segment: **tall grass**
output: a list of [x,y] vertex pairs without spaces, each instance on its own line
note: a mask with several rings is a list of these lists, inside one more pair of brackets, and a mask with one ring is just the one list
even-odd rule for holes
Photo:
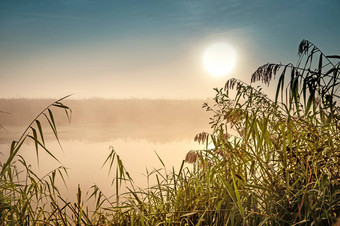
[[37,176],[31,169],[31,167],[21,155],[20,151],[26,140],[32,140],[35,145],[35,152],[39,163],[39,151],[44,151],[51,157],[57,161],[59,161],[46,146],[44,136],[41,120],[46,120],[59,143],[58,133],[52,109],[57,108],[63,109],[70,121],[71,113],[71,109],[60,102],[69,96],[67,96],[54,102],[48,106],[37,115],[27,127],[18,140],[11,143],[8,157],[6,161],[0,163],[0,220],[1,224],[16,225],[26,225],[30,223],[48,222],[53,221],[52,214],[47,211],[48,205],[57,206],[57,198],[59,194],[59,190],[55,183],[57,175],[64,181],[67,172],[66,168],[62,166],[58,167],[42,177]]
[[[338,106],[340,77],[340,56],[335,55],[327,56],[309,41],[303,40],[299,47],[299,58],[297,64],[275,64],[269,63],[260,67],[252,76],[252,82],[261,81],[268,85],[274,76],[279,75],[275,99],[271,100],[258,89],[236,79],[227,80],[224,88],[217,89],[213,107],[204,103],[204,109],[213,113],[210,123],[212,129],[211,133],[202,132],[195,137],[196,141],[206,144],[206,148],[202,150],[190,151],[178,171],[166,168],[161,158],[162,168],[147,171],[146,181],[154,179],[158,182],[145,188],[136,187],[121,159],[114,149],[110,147],[110,153],[104,163],[114,174],[112,182],[116,193],[109,197],[101,191],[99,187],[94,185],[84,196],[79,187],[76,203],[70,203],[60,196],[54,182],[58,173],[62,178],[66,172],[63,167],[56,169],[45,177],[39,179],[29,168],[19,153],[20,148],[26,137],[35,141],[37,154],[39,146],[52,155],[45,147],[41,125],[35,121],[36,129],[30,124],[31,136],[25,132],[22,139],[13,143],[7,162],[1,164],[1,180],[0,207],[2,224],[35,224],[40,223],[70,225],[76,224],[97,225],[107,224],[120,225],[333,225],[340,214],[340,174],[339,170],[340,136],[340,110]],[[20,172],[16,171],[14,159],[25,168],[26,180],[22,181],[17,179]],[[47,107],[48,114],[43,112],[39,115],[45,115],[58,140],[52,112]],[[94,199],[94,206],[90,212],[83,202]],[[70,110],[58,101],[55,106]],[[122,186],[127,186],[127,193],[121,190]]]

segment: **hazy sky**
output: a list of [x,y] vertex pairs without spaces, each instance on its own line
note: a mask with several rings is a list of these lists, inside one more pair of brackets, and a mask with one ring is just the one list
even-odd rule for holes
[[[21,0],[0,0],[0,97],[61,97],[74,92],[76,98],[102,97],[109,98],[204,98],[212,96],[214,87],[222,87],[228,78],[233,77],[249,82],[251,73],[258,67],[269,61],[287,63],[297,61],[297,46],[302,39],[308,39],[328,54],[340,54],[340,26],[340,0],[313,0],[309,1],[295,0],[276,1],[264,0],[187,1],[181,0],[125,1],[63,0]],[[222,41],[233,46],[237,53],[237,59],[235,67],[228,77],[218,78],[212,76],[204,70],[202,62],[203,51],[210,45]]]

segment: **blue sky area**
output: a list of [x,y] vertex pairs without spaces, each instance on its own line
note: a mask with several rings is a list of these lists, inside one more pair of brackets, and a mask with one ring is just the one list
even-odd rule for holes
[[[222,87],[228,78],[233,77],[249,82],[251,73],[258,67],[268,62],[297,62],[297,46],[302,39],[308,39],[328,54],[340,54],[340,39],[340,0],[310,1],[229,0],[223,1],[132,1],[128,0],[120,1],[68,0],[10,1],[0,0],[0,97],[6,98],[19,97],[38,98],[59,97],[76,92],[75,98],[89,98],[93,97],[114,98],[175,98],[183,99],[212,97],[212,87]],[[218,78],[210,76],[202,67],[202,55],[207,46],[217,42],[225,42],[233,46],[237,54],[237,62],[234,69],[226,77]]]

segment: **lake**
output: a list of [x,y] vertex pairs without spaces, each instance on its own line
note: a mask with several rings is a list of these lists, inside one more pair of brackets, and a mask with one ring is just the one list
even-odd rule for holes
[[[110,147],[113,147],[121,158],[125,167],[133,179],[136,186],[147,187],[146,169],[150,171],[163,167],[155,153],[156,151],[170,172],[173,167],[178,170],[187,152],[193,150],[205,148],[192,140],[197,133],[204,131],[210,132],[209,119],[210,115],[201,108],[204,100],[114,100],[92,99],[88,100],[69,100],[64,103],[73,109],[71,124],[60,109],[54,109],[62,150],[44,119],[40,119],[44,126],[44,131],[47,147],[60,161],[68,170],[69,177],[65,179],[68,187],[60,186],[62,196],[74,201],[79,183],[84,193],[95,183],[108,196],[113,195],[116,189],[110,184],[115,175],[115,168],[108,174],[109,166],[102,166],[110,151]],[[53,100],[11,99],[0,99],[0,109],[11,114],[1,113],[0,122],[5,129],[1,130],[0,142],[1,162],[5,160],[8,155],[11,141],[18,139],[32,119],[46,106]],[[34,143],[28,140],[19,153],[38,175],[42,176],[61,164],[54,160],[40,149],[38,166],[35,150]],[[63,184],[60,179],[57,184]]]

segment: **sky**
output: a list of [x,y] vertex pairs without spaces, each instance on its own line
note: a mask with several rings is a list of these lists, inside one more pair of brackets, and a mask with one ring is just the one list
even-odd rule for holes
[[[268,62],[296,63],[297,59],[297,46],[304,39],[311,41],[327,54],[340,54],[340,39],[340,0],[288,0],[284,1],[268,0],[214,0],[210,1],[194,0],[142,1],[90,0],[0,0],[0,98],[58,98],[74,93],[73,98],[131,98],[202,99],[214,96],[213,87],[222,87],[228,79],[234,77],[249,83],[251,74],[260,66]],[[219,42],[224,42],[232,46],[236,53],[236,62],[234,68],[225,77],[214,77],[204,69],[202,60],[204,51],[211,45]]]

